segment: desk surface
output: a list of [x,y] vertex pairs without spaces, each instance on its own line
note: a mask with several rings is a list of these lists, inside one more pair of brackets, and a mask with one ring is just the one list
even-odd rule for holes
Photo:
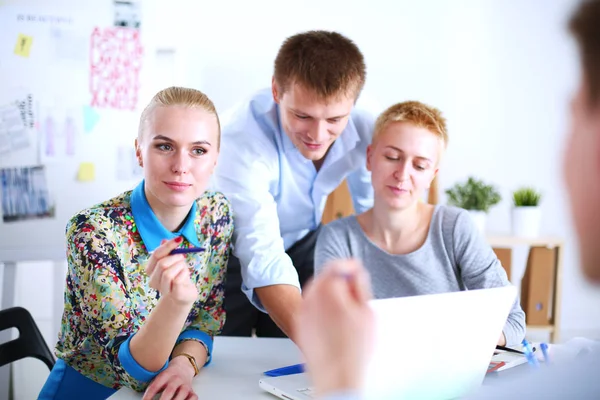
[[[272,399],[276,398],[259,388],[258,382],[263,372],[272,369],[298,363],[301,357],[300,352],[292,341],[287,339],[244,338],[230,337],[216,337],[214,344],[214,357],[210,365],[201,371],[194,381],[194,389],[200,398],[207,399]],[[129,389],[123,388],[109,398],[113,400],[140,400],[143,396]]]
[[[276,398],[259,388],[258,382],[264,371],[299,363],[301,359],[301,355],[298,349],[292,341],[288,339],[262,338],[216,337],[214,344],[214,358],[210,365],[201,371],[194,381],[193,386],[200,399],[257,399],[272,400]],[[502,372],[493,376],[486,376],[483,384],[494,384],[501,375],[503,380],[523,371],[526,364]],[[142,398],[142,394],[133,391],[127,388],[123,388],[109,398],[113,400],[137,400]]]

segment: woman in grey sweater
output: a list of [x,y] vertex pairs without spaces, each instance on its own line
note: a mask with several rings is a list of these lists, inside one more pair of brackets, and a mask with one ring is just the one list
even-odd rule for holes
[[[426,204],[421,200],[438,171],[438,166],[448,140],[445,120],[439,110],[418,102],[405,102],[394,105],[382,113],[376,122],[372,143],[367,150],[367,167],[371,172],[374,191],[374,207],[364,213],[331,222],[323,227],[318,239],[315,252],[315,274],[328,260],[353,257],[361,260],[370,273],[374,298],[384,298],[430,294],[473,289],[491,288],[510,285],[506,273],[492,249],[479,232],[465,210],[453,207]],[[511,346],[520,344],[525,335],[525,315],[516,299],[497,344]]]

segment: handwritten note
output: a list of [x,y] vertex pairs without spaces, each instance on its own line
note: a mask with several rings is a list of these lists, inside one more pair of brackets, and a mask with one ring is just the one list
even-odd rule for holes
[[95,166],[93,163],[87,162],[82,162],[79,167],[77,178],[78,181],[83,182],[91,182],[95,180]]
[[14,51],[14,54],[20,56],[27,58],[29,57],[32,43],[33,41],[33,37],[22,34],[19,34],[17,40]]
[[20,111],[23,122],[26,128],[30,128],[30,129],[34,128],[35,124],[35,117],[33,109],[34,108],[33,101],[33,96],[29,93],[21,98],[17,99],[15,103],[16,103]]

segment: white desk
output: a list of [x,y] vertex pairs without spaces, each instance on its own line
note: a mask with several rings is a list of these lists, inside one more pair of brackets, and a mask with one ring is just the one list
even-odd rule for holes
[[[263,372],[268,370],[299,363],[301,358],[300,352],[292,341],[288,339],[243,338],[231,337],[216,337],[214,344],[214,357],[210,365],[201,371],[194,381],[194,389],[200,399],[262,399],[271,400],[275,398],[258,387],[258,382]],[[141,399],[142,395],[129,389],[123,388],[109,398],[113,400],[134,400]]]
[[[202,371],[194,381],[193,386],[195,391],[200,399],[257,399],[272,400],[276,398],[259,388],[258,382],[263,372],[268,370],[299,363],[301,359],[300,351],[290,339],[259,338],[215,337],[214,346],[214,357],[210,365]],[[499,378],[503,380],[521,373],[527,369],[527,363],[510,369],[493,376],[486,376],[483,384],[494,384]],[[123,388],[109,398],[113,400],[140,400],[142,395],[127,388]]]

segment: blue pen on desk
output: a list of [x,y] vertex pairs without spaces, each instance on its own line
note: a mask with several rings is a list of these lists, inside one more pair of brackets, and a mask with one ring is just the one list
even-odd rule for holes
[[548,346],[546,343],[542,343],[541,342],[540,347],[542,351],[545,363],[548,364],[550,363],[550,360],[548,352]]
[[536,357],[533,353],[533,351],[530,344],[529,343],[526,339],[523,339],[522,344],[524,348],[525,355],[529,364],[534,367],[538,367],[539,365],[538,361]]
[[175,249],[170,252],[170,255],[178,254],[182,254],[195,253],[204,251],[204,249],[202,248],[197,247],[194,247],[190,248],[179,248]]
[[298,374],[304,372],[304,364],[297,364],[289,366],[271,370],[264,372],[264,375],[271,377],[283,376],[288,375]]

